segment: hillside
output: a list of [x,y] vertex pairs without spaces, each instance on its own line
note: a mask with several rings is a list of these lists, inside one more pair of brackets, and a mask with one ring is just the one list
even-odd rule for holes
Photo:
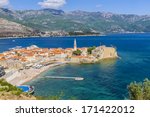
[[17,87],[10,84],[3,79],[0,79],[0,100],[36,100],[36,97],[33,96],[26,93],[22,92],[22,90],[18,88]]
[[77,11],[65,12],[61,10],[47,9],[35,10],[31,10],[17,11],[5,9],[0,9],[0,17],[3,18],[19,23],[28,27],[30,27],[36,30],[45,31],[58,31],[62,30],[68,32],[97,32],[102,34],[117,33],[136,32],[150,32],[150,15],[141,15],[143,16],[128,14],[130,15],[124,14],[117,14],[102,12],[95,12]]
[[16,37],[21,36],[21,37],[23,36],[27,36],[32,34],[33,32],[33,30],[32,29],[17,23],[3,19],[4,18],[0,18],[0,37]]

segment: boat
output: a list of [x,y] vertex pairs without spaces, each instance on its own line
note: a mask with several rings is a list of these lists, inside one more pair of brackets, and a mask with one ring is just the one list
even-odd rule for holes
[[80,77],[76,77],[75,80],[84,80],[84,78]]
[[34,94],[34,86],[24,85],[20,85],[22,86],[16,86],[19,88],[24,92],[30,94]]

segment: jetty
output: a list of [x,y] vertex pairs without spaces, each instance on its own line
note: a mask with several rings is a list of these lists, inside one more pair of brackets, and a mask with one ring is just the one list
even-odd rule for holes
[[84,80],[84,78],[80,77],[69,77],[57,76],[43,76],[45,77],[41,77],[43,78],[56,79],[63,79],[66,80],[64,79],[75,80]]

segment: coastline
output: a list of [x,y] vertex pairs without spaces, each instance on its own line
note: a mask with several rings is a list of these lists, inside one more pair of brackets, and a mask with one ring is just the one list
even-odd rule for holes
[[[13,50],[8,51],[1,54],[1,61],[2,65],[6,68],[9,68],[5,76],[3,76],[6,80],[8,82],[13,85],[17,86],[25,84],[25,83],[30,81],[35,78],[36,78],[42,73],[56,66],[59,66],[68,63],[84,64],[85,63],[95,63],[99,61],[99,60],[106,59],[118,58],[116,48],[112,47],[107,47],[104,45],[96,47],[90,48],[86,47],[82,48],[78,48],[77,45],[76,39],[74,39],[74,48],[69,48],[61,49],[63,48],[51,49],[39,48],[38,46],[34,45],[24,48]],[[80,54],[76,54],[79,50]],[[88,49],[90,49],[90,52],[92,53],[89,53]],[[51,62],[54,61],[56,62]],[[3,59],[4,57],[4,61]]]
[[20,39],[33,38],[44,38],[53,37],[51,38],[55,37],[53,38],[58,37],[89,37],[96,36],[94,37],[101,36],[107,36],[105,35],[70,35],[66,36],[36,36],[22,37],[0,37],[0,40],[10,39],[14,40],[12,39]]
[[96,37],[107,36],[117,34],[150,34],[150,33],[144,32],[125,32],[123,33],[112,33],[108,34],[104,35],[106,34],[102,35],[74,35],[60,36],[35,36],[21,37],[0,37],[0,40],[10,39],[14,40],[12,39],[20,39],[33,38],[44,38],[53,37],[51,38],[55,37],[53,38],[58,37]]
[[[92,63],[73,63],[69,62],[71,63],[65,62],[60,65],[52,65],[46,66],[38,70],[40,71],[38,73],[33,75],[34,76],[29,76],[28,74],[28,78],[22,81],[22,83],[19,82],[17,85],[18,86],[19,85],[23,85],[28,82],[29,82],[34,79],[35,79],[43,73],[52,69],[58,66],[60,67],[60,66],[68,64],[79,64],[77,65],[86,64],[94,64]],[[103,61],[104,60],[116,60],[118,58],[120,59],[119,55],[118,57],[111,58],[112,57],[108,58],[105,58],[100,60],[94,63],[99,63]],[[30,77],[31,77],[31,78],[30,79]],[[16,81],[16,83],[17,83],[17,82]]]
[[[6,80],[6,81],[15,86],[25,85],[25,83],[32,81],[34,79],[38,78],[38,76],[39,76],[43,73],[54,68],[58,66],[59,67],[63,65],[70,64],[79,64],[77,65],[84,64],[94,64],[92,63],[76,63],[68,62],[70,63],[66,62],[61,62],[63,63],[50,64],[52,65],[45,66],[39,69],[31,68],[29,69],[25,69],[21,71],[16,71],[13,75],[12,73],[11,77],[6,77],[4,76]],[[105,58],[100,60],[94,63],[98,63],[102,61],[103,60],[108,60],[112,59],[110,60],[114,59],[114,60],[120,57],[117,57],[113,58]],[[13,76],[15,73],[15,77]]]
[[32,69],[34,68],[26,69],[25,70],[18,72],[17,70],[17,74],[16,77],[11,80],[8,79],[10,78],[4,78],[11,84],[17,86],[23,85],[28,82],[29,82],[34,79],[36,78],[43,73],[57,66],[65,65],[67,63],[63,63],[61,64],[51,65],[45,66],[39,69]]
[[[32,68],[28,69],[25,69],[19,72],[17,70],[16,77],[12,78],[12,80],[9,80],[9,78],[5,78],[6,80],[6,81],[15,86],[25,85],[25,83],[32,81],[34,79],[35,79],[43,73],[56,67],[59,66],[59,67],[63,65],[70,64],[77,64],[77,63],[73,63],[63,62],[64,63],[59,64],[61,63],[57,64],[54,64],[42,67],[43,68],[37,69]],[[102,60],[106,60],[115,59],[117,58],[105,58],[97,62],[98,63],[102,61]],[[92,63],[78,63],[79,64],[94,64]]]

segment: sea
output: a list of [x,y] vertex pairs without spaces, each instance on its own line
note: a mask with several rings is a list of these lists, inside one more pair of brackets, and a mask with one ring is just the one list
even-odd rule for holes
[[[27,47],[32,45],[36,45],[42,48],[73,48],[73,42],[76,37],[78,47],[87,47],[104,45],[108,46],[112,46],[117,48],[118,55],[121,57],[119,59],[104,60],[94,64],[69,64],[53,68],[43,73],[36,78],[26,84],[35,86],[35,93],[34,95],[38,96],[42,96],[47,99],[51,96],[60,96],[61,94],[61,99],[66,100],[74,99],[79,100],[125,100],[129,98],[128,93],[128,85],[132,82],[136,81],[137,82],[142,82],[146,78],[150,78],[150,33],[144,34],[116,34],[104,36],[85,36],[79,37],[81,36],[73,37],[45,37],[33,38],[11,39],[0,39],[0,53],[8,50],[11,48],[18,46]],[[85,80],[79,81],[68,79],[56,79],[42,78],[45,76],[53,76],[76,77],[83,77]]]

